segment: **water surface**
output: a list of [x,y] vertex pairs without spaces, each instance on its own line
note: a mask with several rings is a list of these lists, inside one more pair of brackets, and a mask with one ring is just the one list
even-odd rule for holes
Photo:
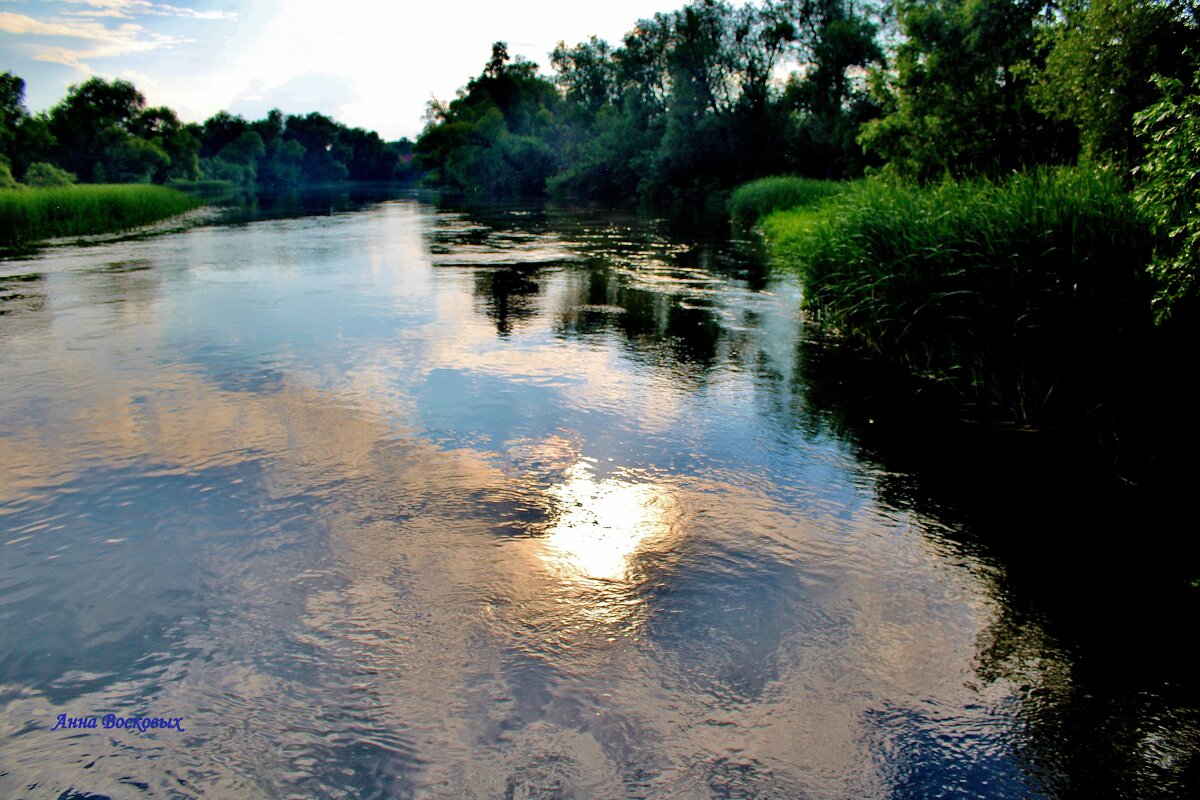
[[[805,336],[795,282],[765,273],[747,243],[633,214],[528,208],[446,209],[408,198],[314,216],[239,222],[0,261],[0,789],[4,797],[773,797],[1045,797],[1174,794],[1196,789],[1200,714],[1187,646],[1193,594],[1092,573],[1088,547],[1066,559],[1029,553],[1053,537],[1131,544],[1160,518],[1094,491],[1083,510],[1048,508],[1046,496],[1019,496],[967,462],[927,471],[921,438],[888,398],[866,398],[847,367]],[[181,717],[185,731],[52,730],[58,718],[111,715]]]

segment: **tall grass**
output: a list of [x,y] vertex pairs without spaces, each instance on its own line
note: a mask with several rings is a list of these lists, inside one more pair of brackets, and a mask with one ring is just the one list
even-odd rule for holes
[[728,208],[731,219],[738,225],[746,226],[754,224],[775,211],[807,206],[839,193],[846,184],[788,176],[775,176],[752,181],[735,189],[729,199]]
[[1105,406],[1122,394],[1127,368],[1152,330],[1150,282],[1145,271],[1152,252],[1149,228],[1115,178],[1091,171],[1057,170],[1014,176],[1000,183],[953,183],[923,188],[867,180],[820,208],[772,214],[763,224],[777,259],[800,271],[807,310],[815,321],[946,389],[971,416],[1028,427],[1052,426],[1107,413]]
[[200,199],[166,187],[143,184],[122,185],[84,185],[64,187],[13,189],[0,191],[0,246],[11,246],[57,237],[86,235],[128,230],[186,212],[203,204]]

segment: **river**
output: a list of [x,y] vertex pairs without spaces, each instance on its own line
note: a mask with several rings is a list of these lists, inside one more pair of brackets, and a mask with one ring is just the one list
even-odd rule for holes
[[[0,796],[16,798],[493,798],[840,798],[1182,796],[1200,789],[1200,686],[1188,647],[1195,639],[1195,590],[1139,568],[1139,544],[1169,516],[1094,487],[1011,467],[961,431],[933,436],[906,405],[804,329],[795,279],[771,274],[723,225],[694,226],[629,213],[530,207],[454,208],[409,196],[275,219],[245,218],[151,236],[60,248],[0,261]],[[164,729],[125,729],[128,717],[168,720]]]

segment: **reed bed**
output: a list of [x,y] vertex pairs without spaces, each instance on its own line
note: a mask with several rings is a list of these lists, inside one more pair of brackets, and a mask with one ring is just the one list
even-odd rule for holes
[[763,224],[776,258],[800,273],[808,312],[814,321],[947,390],[969,417],[1035,429],[1104,414],[1152,331],[1151,300],[1153,289],[1147,273],[1152,244],[1149,227],[1117,180],[1101,172],[1062,169],[1015,175],[1002,182],[947,183],[926,188],[875,181],[861,182],[829,202],[770,215]]
[[807,206],[840,193],[847,184],[835,182],[809,179],[793,176],[774,176],[753,181],[736,188],[729,198],[728,209],[731,219],[738,225],[747,226],[755,224],[775,211]]
[[0,246],[14,246],[59,237],[80,236],[128,230],[184,213],[201,205],[201,199],[167,187],[145,184],[123,184],[119,185],[84,185],[60,187],[9,189],[0,191]]

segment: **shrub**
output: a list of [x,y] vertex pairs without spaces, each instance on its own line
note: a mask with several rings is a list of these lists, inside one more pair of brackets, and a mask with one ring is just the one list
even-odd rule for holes
[[24,184],[33,187],[54,187],[69,186],[77,182],[77,177],[72,173],[68,172],[46,162],[35,162],[29,166],[24,177]]
[[11,172],[9,165],[4,160],[0,159],[0,190],[5,189],[17,189],[21,188],[21,184],[16,181]]

